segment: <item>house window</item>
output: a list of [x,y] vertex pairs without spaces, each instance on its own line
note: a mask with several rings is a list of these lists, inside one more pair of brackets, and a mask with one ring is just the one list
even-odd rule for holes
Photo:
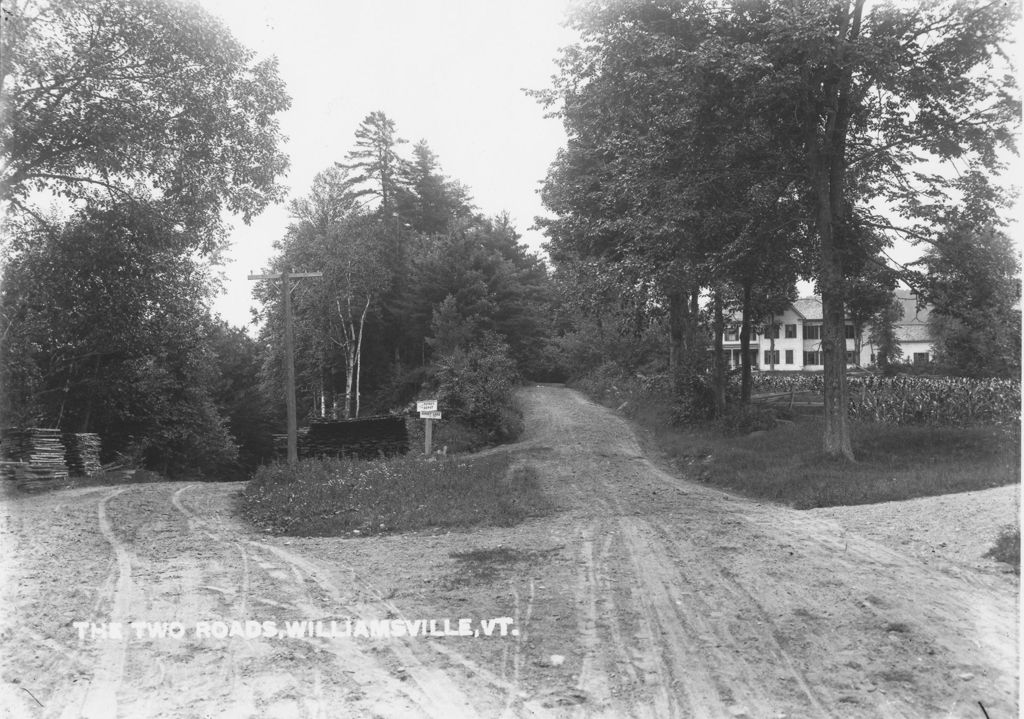
[[797,324],[785,324],[785,338],[790,339],[797,338]]
[[724,341],[731,342],[738,341],[739,337],[739,331],[737,327],[726,328],[724,336]]
[[845,339],[856,339],[856,333],[854,325],[848,324],[845,327]]
[[805,340],[812,339],[821,339],[821,331],[822,327],[819,323],[814,325],[804,325],[803,337]]
[[929,353],[925,352],[922,353],[916,352],[913,355],[913,364],[918,365],[927,364],[929,361]]
[[764,338],[768,339],[779,339],[779,325],[773,325],[765,328]]
[[779,364],[779,350],[764,350],[764,363],[767,365],[772,365]]
[[823,365],[823,353],[820,351],[804,351],[804,366],[819,366]]
[[785,350],[785,364],[790,365],[794,364],[794,350]]
[[857,364],[857,354],[855,350],[846,350],[846,364]]

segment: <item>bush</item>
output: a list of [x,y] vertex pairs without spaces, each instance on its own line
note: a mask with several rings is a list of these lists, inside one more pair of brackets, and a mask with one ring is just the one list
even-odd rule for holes
[[1002,531],[995,544],[984,556],[1010,565],[1016,574],[1020,575],[1020,527],[1008,527]]
[[448,420],[466,425],[483,434],[488,441],[500,442],[513,440],[522,429],[522,420],[513,404],[513,393],[520,379],[514,362],[505,343],[493,335],[486,335],[481,342],[466,349],[457,348],[442,356],[437,362],[433,380],[439,405]]

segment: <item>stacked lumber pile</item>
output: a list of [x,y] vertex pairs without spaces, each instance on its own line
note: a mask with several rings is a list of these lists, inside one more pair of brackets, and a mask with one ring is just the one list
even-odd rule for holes
[[305,433],[300,435],[298,441],[300,458],[345,456],[363,459],[371,459],[381,456],[390,456],[406,453],[409,447],[409,439],[404,417],[383,416],[348,420],[322,420],[313,422]]
[[[274,455],[276,459],[283,460],[287,458],[287,434],[273,434],[273,443]],[[297,440],[301,453],[301,445],[305,436],[308,431],[308,427],[303,427],[298,429],[297,434]]]
[[0,447],[5,463],[5,476],[12,477],[17,480],[17,486],[22,489],[31,489],[41,487],[51,480],[68,477],[68,470],[65,460],[66,451],[60,430],[49,428],[33,428],[23,429],[9,428],[0,433]]
[[100,454],[100,448],[101,444],[99,435],[94,433],[67,433],[62,437],[66,448],[65,463],[73,475],[89,475],[101,469]]

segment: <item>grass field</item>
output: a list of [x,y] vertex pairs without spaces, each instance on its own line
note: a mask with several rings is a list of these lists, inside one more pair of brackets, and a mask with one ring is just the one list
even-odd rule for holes
[[653,428],[654,443],[667,459],[692,478],[749,496],[776,501],[800,508],[839,506],[891,501],[990,488],[1020,482],[1020,442],[1001,429],[984,427],[965,428],[897,427],[873,424],[853,425],[854,464],[826,459],[821,450],[822,430],[815,418],[805,418],[793,423],[782,423],[770,431],[741,436],[725,437],[710,429]]
[[368,535],[434,527],[511,526],[530,516],[544,514],[550,509],[539,488],[535,471],[529,467],[511,467],[507,454],[501,453],[477,459],[448,457],[431,459],[413,456],[371,461],[336,459],[303,461],[292,467],[282,463],[262,467],[242,492],[242,514],[257,526],[279,535],[316,536]]

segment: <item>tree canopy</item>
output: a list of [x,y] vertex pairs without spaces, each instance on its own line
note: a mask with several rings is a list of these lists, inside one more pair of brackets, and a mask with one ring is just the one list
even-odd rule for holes
[[[504,356],[489,359],[531,374],[543,367],[551,299],[546,266],[525,248],[507,216],[484,217],[472,207],[467,188],[442,174],[439,161],[424,140],[412,146],[411,160],[402,153],[395,122],[381,111],[368,115],[355,133],[354,150],[315,178],[310,193],[291,202],[293,223],[278,245],[274,268],[323,271],[323,278],[300,286],[294,298],[300,402],[307,412],[348,416],[360,412],[360,394],[370,393],[373,408],[390,408],[409,396],[441,357],[456,351],[472,353],[477,344]],[[283,329],[275,289],[267,285],[257,290],[265,308],[264,336],[269,340],[267,378],[274,383],[280,358],[275,339]]]
[[0,294],[0,318],[4,339],[1,349],[4,418],[22,425],[58,426],[77,431],[102,433],[107,454],[118,451],[136,453],[155,467],[176,470],[233,460],[236,449],[211,394],[217,371],[207,348],[210,328],[208,304],[213,287],[205,264],[176,251],[181,240],[149,214],[121,206],[111,209],[83,209],[55,233],[37,227],[19,234],[19,252],[5,263]]
[[0,132],[0,200],[29,213],[33,192],[44,191],[70,198],[117,203],[158,199],[164,216],[190,229],[200,245],[211,248],[223,209],[241,215],[246,222],[284,194],[277,180],[287,166],[277,116],[291,104],[273,58],[258,60],[215,18],[196,5],[170,0],[73,0],[58,2],[28,0],[5,7],[0,58]]
[[[844,328],[849,302],[863,288],[861,278],[893,237],[936,240],[951,221],[969,214],[977,225],[990,221],[1002,198],[986,179],[1000,167],[999,149],[1013,149],[1013,130],[1021,108],[1003,48],[1013,30],[1018,8],[1008,3],[920,2],[908,7],[877,3],[866,9],[864,0],[692,0],[672,2],[631,0],[581,5],[573,19],[583,39],[563,52],[552,90],[537,94],[565,124],[569,143],[553,164],[544,189],[545,203],[557,216],[546,222],[555,261],[574,254],[611,260],[634,269],[629,281],[657,280],[669,308],[670,334],[685,305],[673,297],[682,287],[688,294],[770,274],[814,279],[824,307],[825,450],[829,455],[852,457],[846,415]],[[933,164],[955,161],[957,172],[936,171]]]
[[123,452],[151,467],[170,472],[238,468],[238,440],[246,446],[246,463],[256,461],[266,440],[265,417],[242,416],[261,406],[250,394],[257,381],[244,354],[254,349],[210,317],[210,299],[219,285],[211,267],[224,238],[224,215],[233,212],[246,221],[284,195],[278,179],[287,166],[277,117],[290,105],[274,59],[257,60],[221,23],[196,5],[169,0],[27,0],[3,6],[0,56],[0,205],[4,210],[3,274],[0,295],[1,410],[6,421],[101,433],[105,460]]

